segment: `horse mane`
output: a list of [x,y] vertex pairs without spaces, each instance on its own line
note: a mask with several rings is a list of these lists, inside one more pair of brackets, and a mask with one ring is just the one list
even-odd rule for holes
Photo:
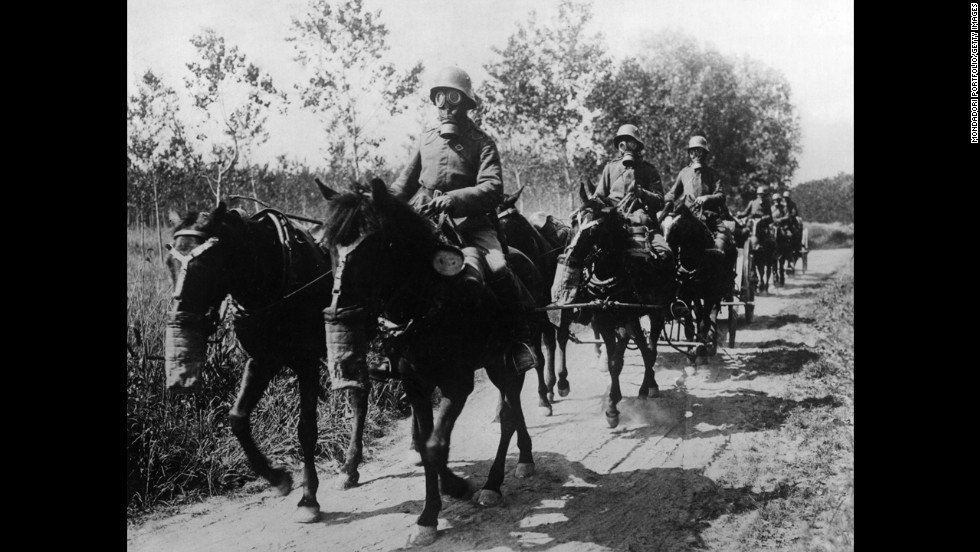
[[174,228],[175,231],[188,228],[194,227],[199,230],[207,227],[212,221],[211,213],[205,211],[201,212],[197,211],[190,211],[184,215],[183,219]]
[[434,226],[402,200],[394,197],[383,186],[375,186],[374,193],[351,192],[341,193],[327,201],[322,243],[328,247],[345,246],[352,243],[361,235],[368,232],[380,232],[393,242],[404,245],[411,249],[421,249],[428,253],[436,247],[438,240],[434,232]]

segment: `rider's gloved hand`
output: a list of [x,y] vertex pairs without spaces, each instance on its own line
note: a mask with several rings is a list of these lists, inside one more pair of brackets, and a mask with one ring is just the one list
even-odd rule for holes
[[453,200],[452,196],[444,194],[434,198],[424,207],[424,214],[438,214],[444,212],[449,212],[453,206]]

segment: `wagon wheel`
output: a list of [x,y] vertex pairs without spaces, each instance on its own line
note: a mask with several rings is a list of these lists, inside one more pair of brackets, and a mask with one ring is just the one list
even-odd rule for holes
[[731,348],[735,346],[735,340],[737,328],[737,311],[734,305],[730,305],[728,308],[728,347]]
[[[743,254],[741,284],[739,297],[742,302],[750,303],[754,301],[755,293],[753,286],[754,267],[751,252],[751,247],[750,240],[747,240],[743,248]],[[747,324],[751,323],[754,312],[754,305],[745,304],[745,320]],[[730,336],[730,342],[734,338]]]
[[808,241],[808,229],[804,227],[802,234],[801,242],[802,246],[802,273],[805,274],[807,270]]

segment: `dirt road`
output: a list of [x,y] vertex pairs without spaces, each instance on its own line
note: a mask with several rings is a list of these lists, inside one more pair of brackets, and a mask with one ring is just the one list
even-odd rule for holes
[[[664,396],[644,401],[635,397],[643,371],[638,352],[628,351],[622,378],[624,396],[620,426],[610,431],[599,405],[609,377],[595,368],[591,346],[570,344],[570,396],[556,401],[551,418],[536,412],[535,383],[529,378],[522,395],[534,448],[537,473],[526,480],[513,477],[517,449],[513,440],[502,506],[490,509],[445,497],[437,541],[422,550],[680,550],[793,549],[821,522],[789,513],[775,520],[793,486],[812,484],[814,498],[826,492],[817,474],[790,468],[817,454],[800,434],[783,425],[792,411],[832,407],[833,398],[807,387],[800,372],[804,365],[819,356],[819,334],[809,315],[808,301],[852,255],[851,249],[811,251],[808,274],[787,278],[787,285],[757,299],[754,323],[739,327],[735,349],[723,349],[680,387],[673,386],[687,364],[681,354],[661,349],[655,372]],[[402,547],[420,511],[424,494],[422,470],[405,462],[409,431],[405,420],[382,447],[370,451],[361,472],[361,487],[347,491],[333,491],[329,467],[322,467],[319,497],[323,513],[320,522],[303,526],[290,521],[300,490],[281,498],[270,489],[237,498],[213,499],[168,518],[152,520],[128,530],[128,549],[135,552],[289,550],[347,551],[390,550]],[[476,485],[482,485],[496,447],[498,426],[491,422],[497,394],[481,370],[477,386],[455,428],[450,467]],[[835,431],[853,431],[853,425]]]

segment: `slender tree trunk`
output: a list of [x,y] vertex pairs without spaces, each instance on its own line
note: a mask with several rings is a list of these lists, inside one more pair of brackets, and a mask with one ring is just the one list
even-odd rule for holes
[[145,226],[143,222],[143,209],[141,204],[137,216],[138,216],[137,220],[140,238],[140,254],[141,260],[141,264],[146,255],[144,232]]
[[154,199],[155,216],[158,241],[158,254],[161,262],[164,260],[162,230],[160,215],[158,189],[157,177],[155,174],[152,178]]
[[[255,182],[255,177],[251,170],[249,172],[249,176],[251,184],[252,196],[257,199],[258,199],[258,195],[256,191]],[[256,210],[258,210],[258,207],[256,207]]]
[[[520,190],[521,186],[520,171],[516,169],[513,170],[516,184],[516,189]],[[524,210],[524,196],[523,192],[519,198],[519,209],[523,214]]]

